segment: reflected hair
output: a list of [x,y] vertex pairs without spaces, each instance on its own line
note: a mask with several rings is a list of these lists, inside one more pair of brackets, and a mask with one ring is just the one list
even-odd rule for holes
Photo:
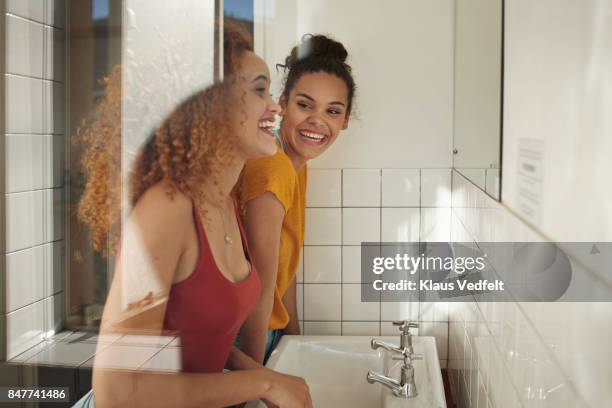
[[[128,202],[130,210],[151,186],[163,181],[170,197],[180,191],[198,203],[202,200],[200,189],[203,179],[217,176],[220,166],[232,160],[231,152],[236,141],[230,134],[229,124],[231,116],[236,114],[230,89],[237,80],[236,75],[240,68],[240,58],[244,52],[253,50],[252,41],[244,31],[233,25],[225,25],[224,30],[224,80],[193,94],[172,111],[152,133],[136,154],[134,164],[128,176]],[[82,123],[73,141],[84,148],[80,161],[86,178],[83,192],[76,210],[78,219],[88,227],[93,247],[104,256],[112,255],[116,252],[121,229],[122,210],[121,205],[122,183],[121,80],[122,67],[117,64],[103,80],[105,92],[98,106]]]

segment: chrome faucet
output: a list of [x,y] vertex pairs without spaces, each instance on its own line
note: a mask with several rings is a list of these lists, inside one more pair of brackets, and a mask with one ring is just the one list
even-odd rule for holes
[[374,339],[371,340],[371,347],[375,350],[379,348],[382,348],[392,353],[399,354],[403,354],[404,350],[407,350],[408,353],[412,355],[413,354],[412,335],[410,331],[411,328],[419,328],[418,324],[408,322],[405,320],[402,321],[394,321],[393,325],[398,327],[401,333],[400,338],[400,346],[398,347],[380,340]]
[[392,323],[400,328],[401,334],[400,347],[396,347],[390,344],[374,339],[370,342],[373,349],[382,348],[394,354],[390,357],[394,360],[399,359],[403,359],[403,364],[401,368],[401,375],[399,381],[375,372],[369,371],[366,378],[369,384],[380,383],[390,389],[395,396],[408,399],[418,396],[418,394],[414,378],[414,367],[411,361],[423,358],[422,356],[414,355],[412,344],[412,335],[409,328],[418,328],[417,324],[404,321],[397,321]]

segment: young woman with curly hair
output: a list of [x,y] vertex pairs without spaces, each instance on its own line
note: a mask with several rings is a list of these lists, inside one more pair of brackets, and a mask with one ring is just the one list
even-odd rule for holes
[[[95,248],[116,257],[117,261],[100,328],[100,334],[139,332],[162,334],[168,331],[177,332],[180,339],[182,372],[172,375],[140,371],[121,371],[108,368],[114,357],[111,347],[96,354],[93,378],[94,404],[100,407],[133,406],[175,406],[220,407],[262,398],[279,407],[312,407],[309,391],[303,379],[267,370],[232,346],[236,333],[259,299],[260,287],[258,275],[249,252],[233,198],[232,191],[246,160],[273,155],[276,149],[272,126],[279,107],[269,96],[269,71],[264,62],[253,53],[250,43],[237,31],[225,30],[224,59],[224,81],[196,93],[181,104],[163,121],[140,151],[129,177],[129,213],[122,225],[121,197],[120,68],[115,69],[98,114],[81,135],[87,149],[83,161],[88,179],[78,210],[79,217],[89,226]],[[223,372],[226,366],[234,371]]]
[[350,67],[346,62],[348,53],[342,44],[323,35],[306,35],[298,46],[293,48],[284,65],[287,72],[284,89],[280,99],[282,121],[278,138],[278,152],[272,156],[248,161],[240,184],[241,200],[245,208],[244,222],[250,248],[262,282],[262,295],[254,313],[248,319],[240,333],[241,349],[258,361],[265,361],[281,334],[300,334],[296,303],[296,273],[304,236],[307,162],[325,152],[348,125],[356,86]]

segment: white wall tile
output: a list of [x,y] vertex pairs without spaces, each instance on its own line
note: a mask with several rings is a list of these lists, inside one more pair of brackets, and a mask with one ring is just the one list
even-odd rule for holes
[[507,371],[508,370],[504,370],[504,379],[502,380],[502,384],[506,384],[501,387],[501,393],[500,400],[502,401],[501,408],[522,408],[523,406],[520,401],[519,396],[513,385],[510,377]]
[[380,241],[380,208],[343,208],[343,244],[348,245],[359,245],[363,242],[376,242]]
[[449,321],[449,302],[421,302],[420,307],[420,314],[419,321],[445,322]]
[[296,284],[296,304],[298,316],[299,321],[303,320],[304,304],[304,285],[302,284]]
[[341,207],[341,169],[309,169],[308,174],[308,181],[306,203],[307,207]]
[[420,169],[382,169],[382,207],[420,207]]
[[6,195],[6,246],[7,252],[11,252],[41,244],[43,241],[43,214],[44,196],[43,191],[34,191],[32,192],[16,193]]
[[42,341],[44,332],[44,312],[43,301],[39,301],[7,314],[7,360],[25,351],[31,347]]
[[175,337],[170,336],[152,335],[124,335],[114,342],[117,344],[147,346],[160,348],[166,346],[175,340]]
[[341,284],[304,284],[304,320],[333,321],[341,321]]
[[340,246],[308,246],[304,248],[304,261],[305,273],[304,278],[305,283],[341,283],[341,274],[342,254]]
[[500,197],[499,193],[500,181],[500,173],[499,169],[487,169],[486,172],[485,191],[489,194],[493,196],[498,198]]
[[6,32],[5,34],[6,38],[5,60],[7,73],[43,78],[43,25],[15,16],[9,14],[5,16]]
[[96,353],[96,343],[77,342],[73,343],[67,342],[58,342],[54,346],[44,350],[27,361],[28,364],[39,364],[65,366],[78,366],[85,362]]
[[59,187],[64,184],[64,168],[65,136],[13,134],[8,134],[6,138],[6,192],[15,192],[26,191],[44,188]]
[[482,168],[462,168],[456,170],[459,172],[480,188],[484,190],[485,189],[486,171],[488,169]]
[[6,116],[6,133],[43,133],[43,121],[45,116],[43,109],[43,86],[45,81],[38,79],[27,78],[9,75],[5,75],[6,99],[11,102],[5,105]]
[[12,363],[23,363],[37,354],[46,349],[53,346],[55,344],[52,342],[43,341],[30,348],[24,352],[16,356],[9,361]]
[[420,208],[382,208],[382,242],[419,242],[420,226]]
[[61,292],[53,296],[49,297],[44,300],[45,318],[45,336],[48,337],[58,332],[62,329],[66,313],[64,309],[64,294]]
[[[381,336],[397,336],[399,344],[400,331],[398,327],[393,324],[393,321],[381,321]],[[410,331],[412,335],[417,336],[419,335],[419,328],[411,328]],[[400,319],[403,320],[405,319]]]
[[361,246],[342,246],[342,283],[361,283]]
[[43,170],[44,174],[44,186],[47,188],[60,187],[64,185],[65,165],[65,150],[66,138],[62,135],[47,135],[43,137],[45,146],[44,149],[45,157]]
[[137,369],[143,365],[159,352],[159,348],[154,347],[127,345],[123,345],[114,343],[103,350],[97,353],[94,358],[88,360],[84,365],[90,367],[93,363],[97,367],[125,369]]
[[341,245],[341,210],[338,208],[306,208],[306,217],[305,236],[304,241],[305,245]]
[[380,302],[362,302],[361,298],[362,288],[365,285],[357,284],[342,284],[342,321],[379,321],[380,317]]
[[381,180],[381,170],[377,169],[343,169],[343,189],[342,198],[344,207],[379,207],[381,204],[380,198]]
[[418,321],[419,317],[419,301],[411,302],[387,302],[383,301],[381,304],[381,318],[383,321],[406,320],[414,322]]
[[44,279],[42,279],[45,268],[45,264],[44,249],[42,245],[7,254],[6,259],[6,290],[7,312],[11,312],[19,308],[43,299],[44,295]]
[[419,322],[419,336],[433,336],[436,340],[436,344],[438,352],[438,357],[441,359],[447,359],[448,331],[448,322]]
[[451,215],[451,208],[421,208],[420,238],[421,242],[450,242]]
[[11,13],[43,23],[45,15],[45,2],[48,0],[6,0],[6,11]]
[[65,127],[65,86],[61,83],[48,81],[44,81],[44,106],[45,122],[44,132],[51,134],[60,134],[64,133]]
[[421,169],[421,207],[450,207],[451,203],[451,174],[450,169]]
[[44,208],[45,212],[44,219],[45,224],[44,229],[44,237],[46,242],[54,241],[62,239],[64,237],[65,207],[64,189],[59,188],[57,189],[52,189],[44,190],[45,203]]
[[296,282],[299,283],[303,283],[304,279],[304,270],[303,266],[304,256],[304,250],[302,249],[300,256],[296,273]]
[[43,159],[45,144],[45,136],[39,135],[9,135],[6,135],[6,192],[17,192],[43,188],[44,161]]
[[316,321],[306,321],[303,323],[304,327],[304,335],[341,335],[341,322],[339,321],[332,322]]
[[53,26],[63,28],[65,25],[65,0],[46,0],[46,10],[45,23]]
[[66,342],[83,342],[94,343],[111,344],[123,337],[123,334],[117,334],[119,333],[111,334],[110,333],[104,334],[94,334],[90,332],[81,332],[77,331],[73,332],[61,331],[59,333],[49,337],[49,340],[52,340]]
[[146,370],[168,372],[177,372],[181,370],[181,348],[177,347],[167,347],[160,351],[142,365],[141,369]]
[[66,82],[65,73],[65,34],[64,30],[60,30],[52,27],[45,27],[45,37],[46,49],[45,51],[46,57],[44,69],[44,78],[62,82]]
[[376,336],[380,335],[380,322],[350,322],[342,321],[342,335],[370,336]]

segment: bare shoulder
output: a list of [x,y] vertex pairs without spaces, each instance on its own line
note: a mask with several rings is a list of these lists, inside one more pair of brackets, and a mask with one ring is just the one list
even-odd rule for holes
[[138,200],[132,211],[131,217],[136,220],[144,221],[152,226],[160,227],[164,229],[176,229],[180,231],[190,223],[192,218],[192,203],[190,198],[184,194],[179,192],[169,194],[170,188],[164,182],[160,182],[148,189]]

